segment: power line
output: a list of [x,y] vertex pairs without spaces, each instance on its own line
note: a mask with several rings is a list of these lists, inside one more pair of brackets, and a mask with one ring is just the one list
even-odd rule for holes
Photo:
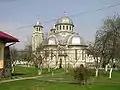
[[[72,17],[76,17],[86,14],[95,12],[100,11],[111,8],[115,7],[120,6],[120,3],[113,5],[111,5],[97,9],[93,10],[91,10],[79,13],[71,15],[68,16]],[[30,24],[30,25],[18,27],[14,29],[19,29],[26,28],[34,25],[32,24]],[[51,20],[46,21],[42,22],[46,24],[57,20],[58,19],[53,19]]]
[[[28,24],[30,25],[22,26],[16,28],[14,29],[19,29],[26,28],[34,25],[32,24]],[[58,20],[56,19],[52,19],[52,20],[45,21],[42,23],[48,23]]]
[[113,5],[111,5],[97,9],[88,11],[83,12],[71,15],[69,16],[74,17],[75,17],[86,14],[95,12],[100,11],[106,9],[112,8],[115,7],[120,6],[120,3]]
[[34,25],[32,24],[28,25],[15,28],[16,29],[26,28]]
[[[29,25],[17,27],[14,29],[19,29],[26,28],[32,26],[33,26],[33,24],[29,24]],[[48,23],[58,20],[56,19],[52,19],[52,20],[45,21],[42,23]]]

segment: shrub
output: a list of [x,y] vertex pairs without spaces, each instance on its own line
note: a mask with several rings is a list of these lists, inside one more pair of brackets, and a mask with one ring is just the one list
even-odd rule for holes
[[74,79],[78,81],[79,84],[87,84],[87,81],[90,76],[90,72],[87,68],[82,65],[84,64],[82,64],[78,67],[76,67],[72,69],[71,70],[70,72]]

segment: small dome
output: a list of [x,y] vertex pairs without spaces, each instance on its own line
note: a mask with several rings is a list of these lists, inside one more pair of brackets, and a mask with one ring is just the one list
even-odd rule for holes
[[36,27],[42,27],[43,29],[42,23],[41,25],[40,21],[37,21],[35,25],[33,26]]
[[62,16],[64,17],[59,18],[56,23],[57,24],[69,24],[73,25],[73,21],[67,16]]
[[37,21],[36,25],[41,25],[40,21]]

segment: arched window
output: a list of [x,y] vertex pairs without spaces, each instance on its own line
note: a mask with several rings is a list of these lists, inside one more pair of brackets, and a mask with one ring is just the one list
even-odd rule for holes
[[58,31],[58,27],[57,25],[57,29]]
[[60,31],[61,29],[61,24],[60,26]]
[[67,31],[68,30],[68,26],[66,26]]
[[40,31],[40,27],[38,27],[38,31]]
[[63,24],[63,29],[64,31],[65,27]]
[[38,27],[36,27],[36,31],[38,31]]
[[71,30],[71,26],[69,26],[70,31]]

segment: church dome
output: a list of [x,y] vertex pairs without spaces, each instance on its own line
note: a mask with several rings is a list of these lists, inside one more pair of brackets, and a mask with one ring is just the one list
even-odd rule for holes
[[68,24],[73,25],[73,21],[67,16],[62,16],[64,17],[59,18],[56,23],[57,24]]

